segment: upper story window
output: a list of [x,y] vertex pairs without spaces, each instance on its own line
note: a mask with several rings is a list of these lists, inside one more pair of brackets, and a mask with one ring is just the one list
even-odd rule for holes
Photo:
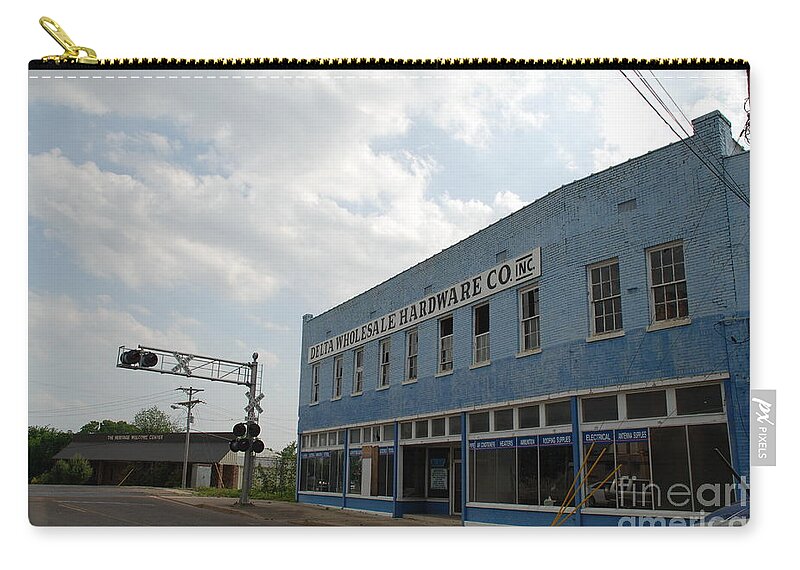
[[341,398],[342,394],[343,361],[342,356],[337,356],[334,360],[334,365],[333,390],[332,399],[337,399]]
[[449,316],[439,320],[439,326],[438,367],[437,369],[438,373],[445,373],[453,370],[453,317]]
[[484,304],[474,309],[474,313],[473,324],[474,328],[473,345],[473,364],[489,363],[490,357],[489,330],[489,304]]
[[406,334],[406,356],[405,381],[411,382],[417,379],[418,371],[417,365],[418,355],[418,333],[417,329],[413,329]]
[[363,349],[358,349],[354,351],[354,366],[353,389],[353,394],[361,394],[363,391],[363,363],[364,353]]
[[617,260],[591,266],[589,270],[589,288],[591,311],[591,335],[600,335],[623,330],[619,273],[619,265]]
[[539,286],[521,291],[520,300],[520,353],[529,352],[540,348],[539,295]]
[[648,260],[650,280],[650,298],[652,315],[652,322],[658,322],[689,318],[687,287],[685,271],[683,247],[682,243],[672,243],[648,250]]
[[319,373],[319,365],[317,364],[312,367],[312,381],[311,400],[311,404],[319,403],[319,392],[320,388]]
[[387,338],[380,341],[379,347],[380,363],[378,383],[378,387],[387,387],[389,384],[390,358],[391,338]]

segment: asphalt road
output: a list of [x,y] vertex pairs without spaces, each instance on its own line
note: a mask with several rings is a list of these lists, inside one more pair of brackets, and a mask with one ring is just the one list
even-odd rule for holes
[[73,486],[65,485],[30,485],[29,490],[29,522],[35,526],[259,526],[259,521],[246,514],[223,510],[202,509],[179,501],[180,495],[172,490],[136,487]]
[[60,526],[213,526],[217,527],[240,526],[433,526],[460,526],[460,518],[410,515],[400,519],[376,514],[298,503],[256,500],[243,507],[233,498],[197,497],[187,490],[143,487],[45,485],[29,485],[29,522],[35,526]]

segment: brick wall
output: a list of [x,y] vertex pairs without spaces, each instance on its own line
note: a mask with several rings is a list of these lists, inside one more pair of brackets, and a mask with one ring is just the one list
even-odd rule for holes
[[[314,318],[304,318],[300,392],[300,431],[460,408],[593,387],[730,371],[738,395],[749,385],[749,344],[734,345],[738,356],[729,358],[733,345],[718,331],[724,319],[749,319],[748,247],[749,209],[680,141],[563,187],[370,290]],[[419,381],[401,385],[404,373],[405,330],[392,334],[391,387],[376,392],[378,372],[378,339],[364,345],[364,394],[352,397],[353,350],[344,351],[343,399],[332,402],[333,357],[320,362],[320,404],[310,407],[311,367],[307,362],[308,347],[363,323],[423,298],[426,286],[436,292],[496,265],[496,253],[507,249],[508,259],[541,246],[540,308],[542,352],[519,358],[518,290],[510,289],[490,297],[491,365],[470,370],[472,311],[468,305],[454,311],[454,374],[435,378],[437,355],[437,319],[419,323]],[[649,332],[650,317],[646,248],[681,239],[684,245],[691,325]],[[622,337],[588,343],[589,321],[586,266],[615,256],[619,261],[624,331]],[[718,111],[697,119],[692,144],[710,154],[710,161],[733,177],[749,194],[749,152],[725,157],[736,150],[727,120]]]

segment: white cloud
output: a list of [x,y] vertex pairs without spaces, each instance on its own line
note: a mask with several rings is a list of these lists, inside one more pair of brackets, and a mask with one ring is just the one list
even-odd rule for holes
[[[198,322],[175,314],[171,315],[169,326],[161,330],[146,325],[129,313],[108,305],[105,299],[99,298],[94,305],[82,306],[68,296],[30,293],[28,298],[29,316],[29,409],[37,414],[36,423],[47,423],[43,418],[59,418],[57,425],[63,426],[70,421],[70,414],[59,416],[59,410],[68,409],[79,426],[92,418],[89,408],[97,402],[116,402],[132,396],[148,397],[156,391],[150,382],[138,382],[122,384],[110,380],[115,374],[115,357],[120,344],[164,347],[178,347],[189,352],[198,350],[192,335]],[[163,385],[156,389],[163,392]]]
[[[375,152],[370,146],[376,137],[402,134],[415,117],[425,116],[454,137],[480,147],[502,130],[537,127],[543,119],[531,104],[540,87],[532,78],[442,74],[439,78],[412,80],[386,77],[363,81],[337,80],[328,76],[285,83],[257,82],[219,85],[209,82],[200,90],[191,90],[178,81],[157,83],[115,82],[71,85],[74,92],[90,90],[100,109],[127,120],[133,127],[107,133],[103,153],[110,166],[102,168],[96,162],[74,163],[55,150],[30,157],[30,215],[42,221],[47,235],[68,245],[76,254],[83,270],[95,277],[118,280],[137,290],[153,286],[170,290],[190,284],[211,288],[218,295],[241,303],[262,302],[300,282],[318,310],[363,290],[451,244],[517,208],[522,200],[510,194],[495,196],[493,202],[431,195],[429,185],[438,163],[431,157],[405,152],[395,156]],[[174,156],[191,145],[201,150],[194,159],[206,169],[217,167],[219,175],[198,174]],[[44,89],[32,92],[32,98],[76,105],[82,96]],[[138,128],[139,120],[168,117],[170,133]],[[324,273],[324,285],[308,277]]]

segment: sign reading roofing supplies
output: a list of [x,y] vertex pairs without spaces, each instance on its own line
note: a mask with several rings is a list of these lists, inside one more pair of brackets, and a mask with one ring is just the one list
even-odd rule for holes
[[471,303],[541,275],[540,256],[540,248],[538,247],[520,256],[504,262],[478,275],[462,281],[448,288],[428,296],[416,302],[317,344],[309,348],[308,362],[312,363],[345,350],[354,348],[376,338],[414,325],[452,310],[464,304]]

